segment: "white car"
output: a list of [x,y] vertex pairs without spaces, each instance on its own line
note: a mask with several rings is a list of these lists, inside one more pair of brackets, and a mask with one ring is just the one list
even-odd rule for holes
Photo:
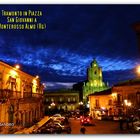
[[134,130],[140,133],[140,123],[136,123],[135,125],[134,123]]
[[64,120],[66,118],[60,115],[62,114],[56,114],[51,117],[50,118],[54,120]]
[[140,121],[136,121],[138,122],[134,122],[134,130],[140,133]]

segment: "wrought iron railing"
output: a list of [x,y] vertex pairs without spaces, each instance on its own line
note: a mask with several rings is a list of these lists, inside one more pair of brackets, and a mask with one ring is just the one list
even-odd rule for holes
[[44,96],[41,94],[28,92],[24,92],[22,96],[22,93],[18,91],[12,91],[8,89],[2,89],[4,90],[0,90],[0,100],[14,99],[27,98],[31,98],[32,97],[37,98],[41,98]]

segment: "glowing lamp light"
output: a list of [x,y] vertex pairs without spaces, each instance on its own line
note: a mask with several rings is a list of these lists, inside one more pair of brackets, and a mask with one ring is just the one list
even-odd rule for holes
[[128,102],[127,105],[130,106],[131,106],[131,102]]
[[36,75],[36,79],[40,78],[38,77],[40,76]]
[[128,102],[128,101],[125,99],[124,102],[126,106]]
[[51,102],[51,106],[55,106],[55,105],[54,101],[52,104]]
[[45,83],[41,84],[46,88],[46,84]]
[[20,65],[16,64],[18,65],[15,65],[15,68],[18,69],[20,68]]
[[139,75],[140,73],[140,65],[139,67],[138,65],[136,70]]

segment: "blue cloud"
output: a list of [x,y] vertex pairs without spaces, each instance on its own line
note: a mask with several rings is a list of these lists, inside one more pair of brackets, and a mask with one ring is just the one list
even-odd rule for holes
[[[90,65],[91,61],[96,58],[104,73],[105,80],[110,81],[113,83],[123,79],[132,78],[136,76],[130,72],[140,63],[140,61],[135,33],[131,27],[131,25],[140,19],[140,5],[131,6],[127,5],[89,5],[80,5],[82,6],[74,5],[69,6],[59,5],[41,5],[37,8],[38,7],[32,5],[24,6],[18,6],[18,7],[14,5],[10,6],[1,6],[0,9],[8,9],[13,10],[22,8],[24,10],[30,7],[32,9],[42,9],[44,16],[42,17],[42,21],[47,23],[48,27],[46,31],[11,31],[0,31],[0,59],[11,64],[18,63],[22,65],[22,69],[29,73],[34,74],[38,73],[43,77],[43,81],[54,82],[65,82],[69,83],[78,82],[86,79],[86,73],[87,69]],[[2,19],[1,15],[0,19]]]

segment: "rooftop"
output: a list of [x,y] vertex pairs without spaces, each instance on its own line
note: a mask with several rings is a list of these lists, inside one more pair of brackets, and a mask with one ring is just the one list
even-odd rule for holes
[[118,86],[126,86],[130,85],[128,86],[135,85],[140,85],[140,78],[136,78],[138,79],[132,79],[125,81],[119,83],[114,85],[115,87]]
[[111,88],[109,89],[98,92],[93,93],[88,96],[96,96],[105,95],[109,95],[113,92],[111,92]]

